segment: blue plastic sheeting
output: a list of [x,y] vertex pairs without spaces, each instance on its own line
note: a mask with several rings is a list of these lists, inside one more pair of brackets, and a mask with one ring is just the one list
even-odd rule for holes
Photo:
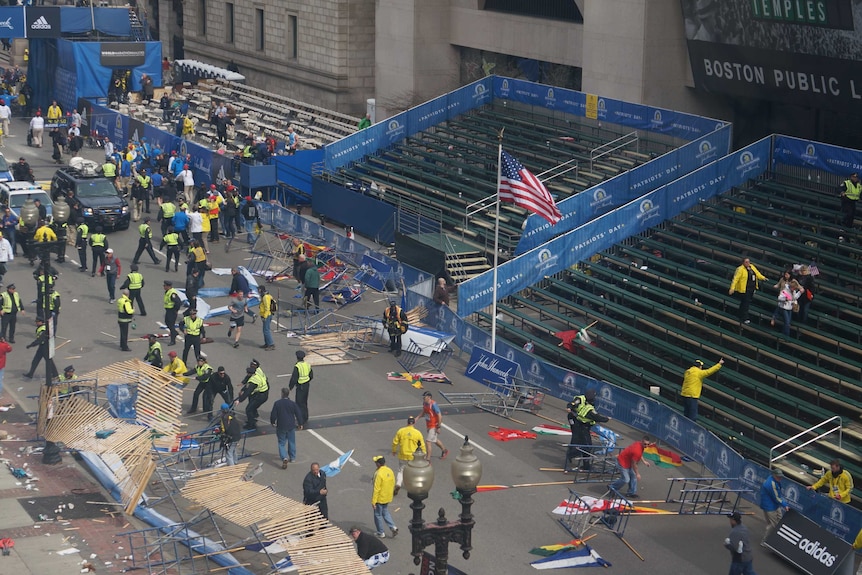
[[111,384],[106,387],[106,395],[111,408],[112,414],[119,419],[127,419],[131,420],[136,418],[135,403],[137,399],[137,389],[127,384]]
[[[60,39],[57,43],[60,67],[76,71],[78,79],[78,98],[91,98],[106,97],[114,68],[102,66],[100,62],[101,52],[101,42],[85,42],[64,40]],[[137,91],[141,88],[140,81],[143,74],[149,74],[156,86],[161,85],[161,42],[146,42],[145,63],[132,69],[130,91]]]
[[773,159],[775,163],[816,169],[847,177],[854,172],[862,171],[862,151],[786,136],[775,136]]
[[[557,238],[498,266],[497,298],[501,299],[532,285],[544,276],[552,275],[620,242],[659,224],[702,201],[724,192],[762,174],[768,169],[771,146],[771,136],[707,165],[673,182],[640,197]],[[459,288],[458,314],[463,318],[494,303],[493,270],[489,270],[461,284]]]
[[339,185],[315,179],[312,188],[312,206],[314,211],[349,226],[353,226],[356,232],[368,237],[375,238],[380,244],[390,244],[394,242],[395,216],[397,209],[393,206],[374,197],[363,195],[345,188]]
[[[229,575],[255,575],[252,571],[245,569],[230,553],[214,554],[225,549],[221,544],[204,537],[195,531],[184,529],[183,533],[188,539],[178,541],[189,546],[196,554],[209,554],[209,559],[225,569]],[[118,486],[116,476],[98,455],[85,451],[79,451],[81,456],[88,466],[95,477],[117,502],[122,502],[122,496]],[[172,526],[176,525],[176,521],[142,505],[138,505],[133,515],[151,526],[159,528],[166,534],[173,531]],[[189,540],[202,542],[202,544],[189,545]]]
[[357,161],[366,156],[440,123],[447,121],[470,110],[490,102],[492,95],[492,77],[487,77],[413,108],[328,145],[324,149],[324,162],[327,170],[333,170]]
[[304,192],[310,196],[312,193],[312,166],[322,161],[324,156],[324,150],[322,149],[300,151],[293,155],[275,157],[273,161],[277,169],[277,179]]
[[574,229],[596,217],[635,199],[725,155],[731,151],[731,127],[729,123],[716,131],[625,172],[561,201],[557,204],[563,219],[553,226],[543,218],[534,214],[528,216],[526,226],[515,252],[517,256],[544,243],[561,234]]
[[[669,446],[689,456],[697,463],[701,463],[717,477],[739,478],[731,484],[733,488],[753,490],[747,499],[756,503],[759,499],[759,488],[770,472],[767,468],[745,459],[716,436],[661,402],[546,362],[518,347],[497,339],[496,354],[519,365],[523,377],[528,383],[548,388],[549,394],[566,401],[588,389],[597,389],[596,407],[599,411],[627,425],[651,434]],[[790,480],[784,487],[784,495],[789,505],[827,530],[846,541],[852,541],[862,526],[862,512],[825,496],[806,491],[803,486]],[[456,335],[454,342],[464,353],[471,354],[478,348],[490,349],[490,335],[481,329],[462,320],[446,306],[441,306],[414,292],[408,292],[408,306],[425,305],[429,312],[424,322],[436,329]]]

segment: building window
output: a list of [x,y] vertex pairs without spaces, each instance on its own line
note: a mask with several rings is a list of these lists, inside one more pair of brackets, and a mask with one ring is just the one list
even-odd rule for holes
[[572,0],[533,0],[526,2],[522,0],[485,0],[483,10],[502,12],[520,15],[583,23],[583,17],[576,3]]
[[264,10],[258,7],[255,11],[256,46],[256,50],[261,51],[265,50],[265,23]]
[[296,15],[288,15],[288,57],[292,59],[297,59],[297,50],[298,42],[297,38],[298,34],[298,24]]
[[199,0],[199,33],[202,37],[207,35],[207,5],[206,0]]
[[226,42],[230,44],[234,44],[234,4],[229,2],[226,5]]

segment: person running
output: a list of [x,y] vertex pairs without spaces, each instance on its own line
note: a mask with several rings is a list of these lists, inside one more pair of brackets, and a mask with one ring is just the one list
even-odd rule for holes
[[442,413],[437,402],[433,400],[433,393],[426,390],[423,394],[423,406],[422,411],[416,418],[424,417],[426,424],[426,442],[427,450],[426,459],[430,462],[432,453],[431,445],[432,443],[439,447],[441,451],[441,459],[445,459],[448,455],[448,451],[439,438],[439,431],[442,425]]

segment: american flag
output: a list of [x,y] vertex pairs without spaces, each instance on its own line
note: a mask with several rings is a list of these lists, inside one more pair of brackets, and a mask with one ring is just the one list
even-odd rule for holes
[[513,203],[541,216],[552,224],[556,224],[561,218],[561,214],[549,192],[539,179],[530,172],[516,159],[505,151],[501,151],[501,158],[499,193],[500,201]]

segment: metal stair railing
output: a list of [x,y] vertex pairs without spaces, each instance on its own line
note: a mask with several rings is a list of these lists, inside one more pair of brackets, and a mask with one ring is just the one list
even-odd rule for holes
[[[770,449],[769,458],[769,467],[772,468],[775,462],[788,456],[795,452],[838,431],[838,448],[842,450],[843,434],[843,426],[841,416],[836,415],[797,434],[777,444]],[[779,449],[810,433],[814,433],[817,429],[827,425],[837,420],[837,425],[831,429],[824,431],[816,436],[776,456],[773,454]]]

